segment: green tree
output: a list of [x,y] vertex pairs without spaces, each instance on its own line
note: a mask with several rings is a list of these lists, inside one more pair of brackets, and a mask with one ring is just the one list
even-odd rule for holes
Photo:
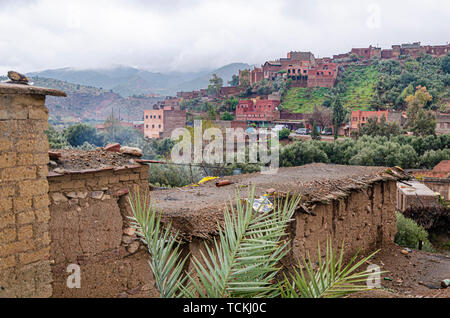
[[346,112],[339,97],[336,96],[333,101],[332,105],[333,113],[333,117],[334,135],[334,139],[337,140],[338,138],[338,134],[339,128],[344,121],[345,120]]
[[251,87],[250,80],[250,72],[249,70],[245,70],[240,72],[239,80],[239,84],[240,88],[246,90]]
[[414,94],[407,96],[405,100],[408,105],[407,112],[408,122],[407,124],[408,126],[414,134],[422,136],[433,134],[435,134],[436,122],[435,116],[430,112],[423,109],[433,99],[432,95],[428,92],[426,87],[418,86]]
[[234,112],[236,109],[237,104],[238,106],[239,101],[240,100],[236,97],[231,97],[224,101],[225,110],[229,112]]
[[103,146],[103,140],[102,136],[98,134],[95,128],[89,125],[80,123],[72,126],[64,130],[64,134],[71,146],[77,147],[82,145],[86,142],[98,146]]
[[289,129],[285,128],[280,131],[279,132],[279,139],[285,139],[289,138],[291,131]]
[[233,87],[237,87],[239,84],[239,76],[237,75],[232,75],[232,79],[229,81],[228,82],[229,85]]
[[70,148],[71,146],[68,141],[64,133],[63,132],[59,132],[55,130],[53,126],[50,126],[48,130],[46,132],[49,142],[50,149],[61,149]]
[[231,121],[235,118],[228,112],[226,110],[223,114],[222,112],[221,119],[222,120]]
[[441,63],[442,70],[446,73],[450,73],[450,53],[446,53],[448,54],[442,58]]
[[418,113],[416,118],[411,128],[411,131],[416,135],[421,136],[434,135],[436,132],[436,119],[435,114],[430,111],[424,111],[422,108]]
[[209,85],[207,89],[208,94],[217,96],[223,86],[223,79],[219,77],[215,74],[213,74],[209,81],[210,84]]
[[311,139],[314,140],[320,140],[321,138],[321,136],[318,130],[318,128],[315,120],[312,125],[311,135]]

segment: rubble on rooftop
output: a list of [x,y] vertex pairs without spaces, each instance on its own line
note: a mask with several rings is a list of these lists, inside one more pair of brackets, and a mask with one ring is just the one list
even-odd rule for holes
[[96,150],[92,150],[60,149],[49,151],[50,160],[49,165],[49,176],[52,176],[60,174],[67,174],[85,172],[93,172],[103,170],[126,167],[131,168],[141,165],[137,159],[141,157],[124,152],[116,152],[108,151],[102,148],[97,148]]

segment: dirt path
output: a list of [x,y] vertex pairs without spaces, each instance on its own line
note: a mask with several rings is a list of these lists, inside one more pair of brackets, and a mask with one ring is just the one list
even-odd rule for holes
[[[438,297],[450,298],[450,288],[442,289],[439,284],[444,279],[450,278],[450,257],[446,255],[413,250],[406,255],[401,253],[402,247],[393,244],[390,246],[385,246],[381,250],[371,261],[371,263],[379,265],[383,271],[389,271],[383,275],[381,282],[383,290],[373,291],[354,295],[353,297],[369,297],[373,298],[384,297],[394,298],[403,297],[419,297],[417,298],[429,297],[433,298]],[[386,280],[385,277],[392,280]]]

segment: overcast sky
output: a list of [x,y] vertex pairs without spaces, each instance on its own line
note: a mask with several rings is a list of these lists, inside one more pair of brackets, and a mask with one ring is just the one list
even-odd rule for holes
[[163,72],[172,70],[187,71],[218,67],[234,62],[256,64],[283,56],[290,50],[310,51],[320,57],[347,52],[353,47],[366,47],[372,44],[386,48],[397,43],[420,41],[424,44],[444,44],[450,41],[450,0],[405,0],[371,1],[351,0],[285,0],[185,0],[130,0],[126,1],[104,0],[0,0],[0,75],[11,69],[23,72],[65,67],[86,68],[99,68],[117,65],[127,65]]

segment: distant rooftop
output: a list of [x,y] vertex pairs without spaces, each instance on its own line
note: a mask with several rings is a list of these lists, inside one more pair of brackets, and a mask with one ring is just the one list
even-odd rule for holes
[[426,196],[430,196],[434,197],[437,196],[434,191],[433,191],[421,182],[413,180],[409,180],[411,181],[406,182],[411,185],[408,185],[404,183],[398,183],[398,187],[399,191],[408,196],[420,196],[418,197]]

